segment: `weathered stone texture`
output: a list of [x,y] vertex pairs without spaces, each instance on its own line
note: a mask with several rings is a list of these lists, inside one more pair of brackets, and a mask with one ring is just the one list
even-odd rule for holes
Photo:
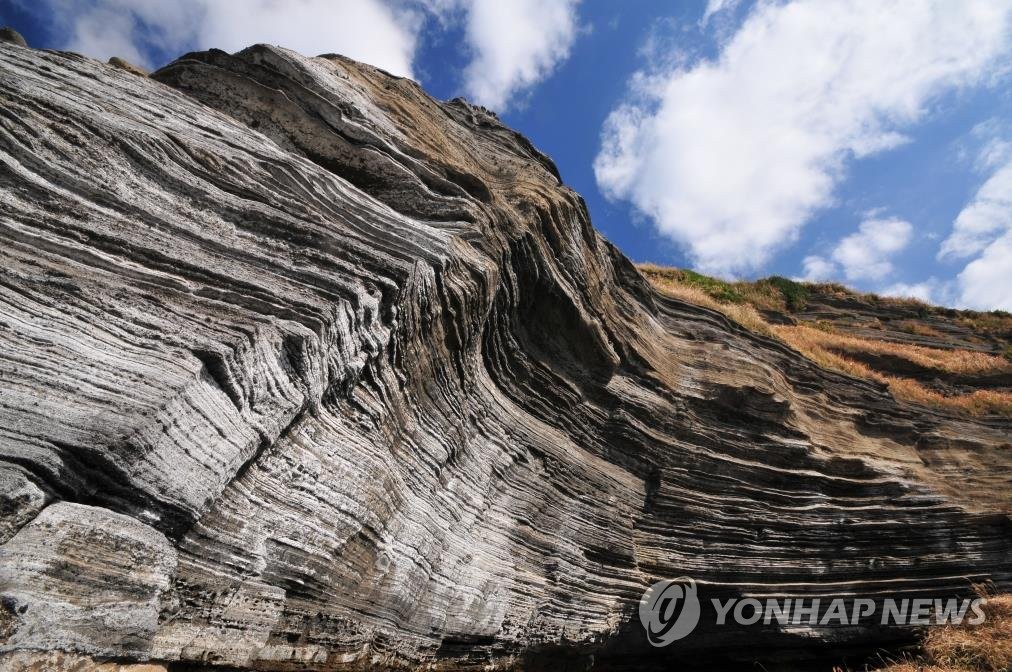
[[[14,623],[0,653],[52,648],[119,662],[174,662],[262,669],[338,669],[393,665],[535,664],[572,658],[604,667],[657,661],[636,621],[636,602],[651,581],[688,574],[717,594],[910,595],[965,592],[971,580],[1011,578],[1009,422],[966,419],[896,403],[881,386],[828,372],[713,312],[654,294],[627,260],[593,229],[581,198],[562,184],[552,162],[495,117],[462,101],[436,102],[414,83],[340,57],[305,58],[274,46],[190,54],[146,78],[80,56],[0,45],[0,495],[0,592]],[[694,647],[723,655],[798,642],[875,644],[896,633],[799,626],[794,632],[715,630],[662,653],[674,657]]]

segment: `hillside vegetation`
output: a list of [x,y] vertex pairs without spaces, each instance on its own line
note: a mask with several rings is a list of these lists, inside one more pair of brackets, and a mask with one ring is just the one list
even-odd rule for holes
[[1003,311],[982,312],[957,310],[933,306],[915,299],[881,297],[874,294],[862,294],[835,283],[804,283],[777,276],[753,281],[730,282],[684,269],[642,264],[637,267],[657,289],[674,298],[717,310],[746,328],[777,339],[826,368],[883,383],[897,399],[979,416],[995,415],[1012,417],[1012,315]]

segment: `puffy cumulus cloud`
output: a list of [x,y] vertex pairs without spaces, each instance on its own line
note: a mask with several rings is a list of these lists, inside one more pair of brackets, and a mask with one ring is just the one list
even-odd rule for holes
[[935,304],[947,304],[952,302],[951,282],[943,282],[934,277],[918,283],[895,283],[880,289],[878,293],[884,296],[918,299],[925,302]]
[[907,141],[906,133],[940,95],[956,88],[991,82],[1007,61],[1012,5],[1000,0],[969,0],[957,4],[941,0],[796,0],[789,2],[760,2],[723,46],[718,59],[699,61],[694,66],[637,73],[632,80],[630,100],[615,109],[602,129],[602,146],[594,164],[598,184],[607,198],[626,200],[653,220],[661,232],[686,247],[695,265],[711,272],[729,274],[758,269],[776,251],[796,240],[802,226],[817,210],[832,203],[834,190],[850,160],[886,150]]
[[1012,311],[1012,232],[1006,231],[1003,235],[997,238],[985,248],[980,256],[969,263],[957,277],[959,288],[959,304],[966,307],[984,310],[992,310],[999,309]]
[[830,254],[831,260],[815,255],[803,259],[804,279],[812,281],[834,279],[842,272],[848,281],[879,281],[891,274],[893,270],[891,258],[909,244],[914,229],[909,222],[896,218],[876,219],[863,220],[856,232],[841,239]]
[[577,16],[577,0],[472,0],[464,3],[467,13],[465,33],[473,57],[464,73],[465,94],[480,104],[497,109],[505,109],[520,94],[549,76],[568,56],[579,31]]
[[838,277],[839,270],[834,263],[818,255],[810,255],[803,258],[803,280],[815,282],[832,280]]
[[103,59],[116,55],[148,67],[161,65],[150,60],[152,51],[175,55],[190,49],[218,48],[233,52],[255,43],[278,44],[308,55],[338,52],[404,76],[412,76],[412,61],[423,16],[420,11],[378,0],[294,0],[287,2],[272,0],[249,0],[242,2],[218,2],[214,0],[178,0],[170,3],[157,0],[97,0],[81,3],[64,0],[47,0],[67,37],[65,48]]
[[273,0],[257,0],[242,2],[217,2],[213,0],[200,0],[207,6],[205,22],[200,32],[202,43],[229,51],[235,51],[256,42],[268,42],[287,47],[304,54],[339,53],[384,69],[401,76],[412,76],[412,61],[422,20],[420,13],[376,0],[299,0],[280,2]]
[[871,280],[880,280],[892,273],[893,267],[890,259],[895,254],[905,248],[910,241],[913,229],[910,223],[896,218],[889,219],[873,219],[862,222],[857,232],[843,238],[832,252],[832,257],[843,269],[845,277],[850,281]]
[[995,168],[972,199],[956,217],[951,234],[941,243],[939,259],[963,259],[974,257],[957,276],[959,290],[958,303],[962,306],[979,309],[999,309],[1012,310],[1012,158],[1008,143],[996,139],[985,146],[981,153],[981,165]]
[[460,25],[471,60],[462,74],[465,93],[481,104],[500,109],[508,107],[515,99],[551,74],[568,56],[578,32],[577,0],[308,0],[254,0],[234,1],[212,0],[93,0],[84,3],[71,0],[43,0],[52,19],[67,36],[65,48],[103,59],[116,55],[146,67],[161,65],[153,60],[152,53],[172,57],[192,49],[217,48],[232,52],[258,42],[277,44],[307,55],[340,53],[404,76],[413,76],[413,61],[424,27],[443,30]]
[[990,176],[980,188],[971,202],[964,207],[955,220],[952,232],[942,243],[938,258],[963,258],[979,253],[989,245],[997,235],[1012,228],[1012,161],[1009,161]]

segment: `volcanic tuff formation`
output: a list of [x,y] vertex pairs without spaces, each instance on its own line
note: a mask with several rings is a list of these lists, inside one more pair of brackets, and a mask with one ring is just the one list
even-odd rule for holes
[[829,372],[708,310],[660,296],[591,225],[582,199],[563,185],[552,162],[490,113],[460,100],[438,103],[412,82],[338,56],[307,58],[270,46],[188,54],[149,78],[83,57],[1,43],[0,48],[0,378],[0,651],[7,661],[105,659],[264,669],[355,669],[398,665],[644,668],[681,656],[754,656],[821,646],[871,646],[912,633],[869,626],[706,627],[667,649],[651,649],[636,616],[636,603],[649,583],[689,575],[709,595],[908,596],[964,594],[971,580],[1011,580],[1009,420],[968,419],[894,401],[882,386]]

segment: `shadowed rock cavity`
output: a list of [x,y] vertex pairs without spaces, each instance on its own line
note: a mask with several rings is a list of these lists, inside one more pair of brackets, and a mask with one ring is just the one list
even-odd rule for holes
[[965,594],[974,580],[1010,581],[1008,421],[969,420],[895,402],[883,387],[822,370],[778,343],[735,326],[717,313],[656,295],[621,254],[592,228],[583,200],[562,184],[552,162],[493,115],[462,100],[438,103],[412,82],[339,56],[305,58],[275,46],[189,54],[147,78],[76,55],[0,46],[0,218],[4,271],[0,276],[0,535],[0,587],[4,608],[0,654],[19,661],[32,650],[66,651],[66,658],[266,670],[493,667],[640,669],[726,658],[790,659],[797,651],[864,650],[913,636],[906,628],[814,626],[723,628],[712,625],[663,650],[649,647],[635,611],[644,589],[661,578],[692,576],[708,595],[915,596]]

